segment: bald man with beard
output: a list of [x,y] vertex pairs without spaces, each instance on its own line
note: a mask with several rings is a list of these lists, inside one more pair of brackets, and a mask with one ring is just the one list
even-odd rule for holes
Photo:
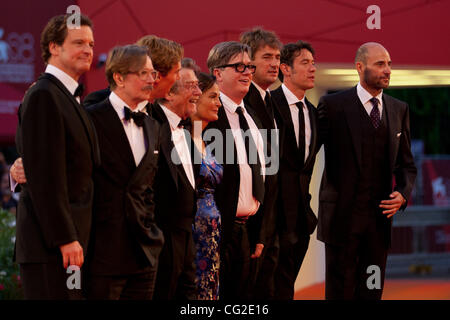
[[[365,43],[357,50],[355,64],[360,80],[357,86],[350,89],[322,97],[318,105],[320,134],[325,146],[325,168],[320,189],[319,204],[318,239],[325,243],[326,253],[326,299],[381,299],[384,281],[387,253],[390,246],[392,219],[398,210],[404,210],[413,187],[417,171],[413,161],[411,150],[409,118],[409,109],[407,104],[383,93],[389,84],[391,72],[391,61],[389,53],[380,43]],[[372,282],[373,270],[379,271]]]

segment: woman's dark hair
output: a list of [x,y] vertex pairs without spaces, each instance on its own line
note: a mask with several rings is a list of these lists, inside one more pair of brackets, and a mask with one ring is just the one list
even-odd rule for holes
[[216,77],[213,75],[207,73],[201,72],[197,73],[196,74],[199,82],[198,84],[201,91],[204,92],[208,90],[213,86],[216,81]]

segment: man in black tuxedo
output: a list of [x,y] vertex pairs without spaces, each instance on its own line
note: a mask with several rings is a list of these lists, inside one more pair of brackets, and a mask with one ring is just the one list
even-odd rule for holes
[[[325,243],[326,255],[326,299],[381,299],[384,280],[387,252],[390,245],[392,217],[399,209],[404,209],[412,190],[416,175],[416,170],[410,148],[409,110],[407,104],[383,93],[383,89],[388,88],[391,71],[391,59],[386,49],[378,43],[365,43],[357,50],[355,62],[360,80],[356,87],[330,95],[323,96],[319,103],[319,126],[325,149],[325,169],[320,189],[319,210],[318,239]],[[373,282],[369,281],[370,276],[374,276]]]
[[80,282],[78,270],[73,276],[77,278],[72,284],[65,269],[71,266],[81,267],[85,259],[91,228],[93,190],[92,172],[95,165],[99,163],[98,147],[95,133],[87,114],[79,102],[80,88],[77,81],[82,74],[89,70],[92,61],[94,40],[90,20],[82,14],[79,28],[67,28],[69,15],[53,17],[44,29],[41,39],[42,55],[47,66],[45,72],[27,92],[19,111],[19,121],[16,138],[16,145],[19,153],[22,158],[28,181],[22,187],[17,215],[16,247],[15,254],[16,260],[20,265],[25,299],[81,299],[81,291],[77,284]]
[[282,123],[276,121],[281,120],[278,109],[270,94],[269,88],[278,78],[280,62],[280,51],[283,46],[275,33],[257,28],[242,33],[239,41],[251,47],[251,59],[256,68],[249,90],[244,99],[246,106],[254,111],[259,119],[266,134],[267,143],[265,143],[266,167],[265,192],[263,204],[259,209],[257,214],[253,217],[257,219],[259,225],[264,224],[265,240],[260,241],[265,244],[260,258],[251,260],[255,285],[254,285],[252,297],[256,299],[272,299],[274,295],[274,275],[278,257],[279,245],[278,241],[276,201],[278,193],[278,176],[280,151],[279,146],[279,129],[283,127]]
[[244,102],[244,97],[248,92],[256,67],[252,64],[249,56],[250,48],[246,45],[235,41],[218,43],[210,51],[207,62],[209,70],[216,77],[220,92],[220,97],[223,107],[219,109],[218,120],[209,124],[208,129],[217,129],[223,139],[222,143],[215,142],[215,156],[218,161],[223,163],[223,180],[216,190],[216,202],[222,217],[221,232],[220,299],[247,299],[251,297],[252,276],[250,269],[250,259],[259,257],[264,247],[264,233],[263,226],[251,216],[256,214],[264,199],[264,186],[265,164],[263,139],[258,129],[262,127],[255,114],[251,114],[252,110],[248,108]]
[[165,243],[161,253],[155,288],[155,299],[163,300],[174,299],[196,299],[195,272],[195,248],[192,235],[192,226],[196,210],[195,191],[195,171],[190,150],[191,142],[184,129],[183,121],[196,110],[196,104],[201,94],[194,71],[183,67],[179,72],[180,77],[165,97],[157,100],[152,106],[152,116],[161,124],[161,151],[155,185],[156,219],[164,234]]
[[[158,98],[164,98],[179,77],[179,72],[181,68],[181,60],[183,57],[184,50],[181,45],[174,41],[162,38],[152,35],[148,35],[139,39],[136,43],[137,45],[146,47],[149,51],[149,55],[152,61],[154,68],[159,72],[149,99],[150,103],[152,103]],[[102,101],[108,97],[111,92],[109,86],[108,88],[93,92],[86,96],[83,102],[85,107]]]
[[163,236],[161,231],[156,225],[154,216],[153,183],[157,168],[160,139],[158,123],[147,115],[146,107],[157,74],[145,48],[135,45],[112,48],[106,62],[106,75],[112,92],[107,99],[87,109],[94,123],[98,137],[102,163],[94,172],[95,195],[94,200],[94,213],[92,239],[89,250],[88,262],[87,299],[136,299],[143,300],[152,298],[159,256],[163,243]]
[[302,41],[286,44],[281,51],[281,63],[280,68],[283,75],[283,84],[276,90],[272,92],[272,96],[278,106],[283,125],[282,155],[280,160],[278,221],[280,248],[278,264],[275,274],[275,298],[280,299],[293,299],[294,293],[294,285],[309,245],[310,235],[316,227],[317,219],[310,206],[310,199],[309,186],[317,152],[319,148],[317,129],[317,113],[315,108],[307,99],[305,95],[306,91],[314,87],[315,66],[314,51],[310,44]]

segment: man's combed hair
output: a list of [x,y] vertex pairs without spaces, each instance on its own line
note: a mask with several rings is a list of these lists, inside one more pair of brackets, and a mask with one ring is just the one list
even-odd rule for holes
[[291,67],[293,66],[293,62],[297,56],[301,55],[301,50],[304,49],[309,50],[314,57],[315,53],[315,52],[310,43],[299,40],[300,41],[298,41],[294,43],[289,43],[283,46],[283,48],[281,52],[280,62],[287,65]]
[[[41,34],[40,45],[42,53],[42,58],[46,64],[51,56],[49,48],[50,43],[52,42],[58,45],[62,45],[63,44],[68,32],[67,23],[68,18],[72,15],[67,14],[65,15],[59,15],[51,18],[44,29]],[[89,26],[92,30],[93,26],[92,21],[86,16],[81,14],[80,17],[80,26]]]
[[184,57],[181,61],[181,67],[184,68],[190,69],[197,73],[201,72],[201,68],[197,65],[194,59],[188,57]]
[[240,35],[240,42],[248,45],[251,49],[252,55],[250,58],[253,60],[256,52],[263,47],[268,46],[274,49],[278,49],[281,51],[283,45],[277,36],[274,32],[265,30],[261,28],[257,27],[245,32]]
[[147,35],[138,40],[136,44],[147,48],[154,67],[162,76],[166,76],[176,63],[180,62],[184,54],[184,50],[182,46],[178,43],[174,41],[158,37],[154,35]]
[[242,53],[246,53],[251,57],[251,50],[249,46],[245,44],[235,41],[230,41],[228,42],[224,42],[216,44],[210,51],[207,60],[207,66],[211,74],[212,74],[217,67],[228,64],[229,61],[236,55]]
[[146,48],[136,45],[128,45],[124,46],[117,46],[110,50],[106,63],[105,71],[106,77],[112,91],[117,87],[117,85],[114,79],[114,73],[118,73],[124,76],[129,73],[136,72],[142,69],[145,65],[148,56],[148,52]]

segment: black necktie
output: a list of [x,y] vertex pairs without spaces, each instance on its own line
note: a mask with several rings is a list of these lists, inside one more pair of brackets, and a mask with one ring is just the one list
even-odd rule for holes
[[81,97],[84,91],[84,86],[83,84],[79,84],[74,93],[74,97]]
[[[261,166],[257,150],[256,145],[250,132],[248,123],[244,116],[242,107],[239,107],[235,110],[239,117],[239,122],[243,140],[245,145],[247,156],[247,160],[252,172],[252,183],[253,197],[261,203],[263,203],[264,195],[264,184],[261,172]],[[250,150],[256,151],[256,163],[250,163]],[[249,134],[248,135],[248,139],[245,139],[245,133]]]
[[190,131],[192,125],[191,123],[191,119],[189,118],[185,119],[181,119],[178,125],[179,128],[184,128],[189,131]]
[[305,121],[303,109],[303,102],[299,101],[299,102],[295,103],[299,110],[298,118],[299,120],[299,143],[298,145],[300,158],[302,162],[303,163],[304,163],[305,153],[305,147],[306,149],[305,142]]
[[373,107],[371,112],[370,113],[370,117],[373,125],[376,130],[380,125],[381,120],[380,119],[380,113],[378,107],[378,102],[379,102],[377,98],[374,97],[370,99],[370,103],[371,102]]
[[272,101],[270,94],[267,92],[266,91],[266,95],[264,100],[266,108],[267,111],[269,115],[272,122],[274,121],[274,115]]
[[124,107],[125,118],[128,122],[131,119],[133,119],[135,123],[138,127],[142,127],[144,123],[144,120],[147,115],[145,113],[141,112],[140,111],[136,112],[131,111],[128,107]]

